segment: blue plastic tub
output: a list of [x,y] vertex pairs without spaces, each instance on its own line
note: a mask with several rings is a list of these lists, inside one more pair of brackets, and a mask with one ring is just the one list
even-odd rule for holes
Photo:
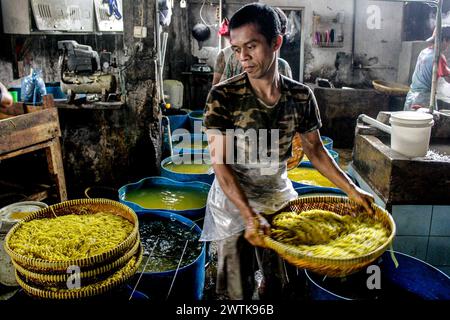
[[321,136],[321,139],[325,148],[329,150],[332,150],[333,148],[333,140],[330,138],[326,136]]
[[295,190],[298,194],[299,196],[312,195],[321,195],[325,194],[340,195],[347,195],[342,190],[335,188],[320,187],[303,185],[304,186],[295,188]]
[[194,110],[196,111],[191,111],[188,115],[190,123],[190,126],[191,132],[194,132],[196,122],[199,122],[200,126],[203,124],[204,114],[203,110]]
[[183,133],[181,134],[176,134],[172,135],[172,141],[173,155],[185,153],[200,153],[209,152],[208,150],[207,142],[208,142],[206,134],[199,134]]
[[[339,156],[338,152],[335,151],[330,149],[326,149],[328,152],[333,158],[338,165],[339,163]],[[312,168],[314,167],[310,161],[309,160],[303,161],[303,159],[299,165],[301,167],[307,167]]]
[[399,264],[396,269],[392,259],[390,251],[386,251],[374,265],[380,266],[380,285],[381,289],[374,289],[370,290],[366,287],[369,276],[374,275],[373,271],[369,273],[365,269],[357,273],[344,278],[326,278],[305,270],[308,284],[310,298],[314,300],[403,300],[411,301],[418,300],[450,300],[450,277],[431,265],[423,261],[405,254],[393,251]]
[[[177,273],[175,269],[162,272],[145,272],[143,273],[137,289],[150,297],[151,300],[177,300],[184,301],[201,300],[203,295],[203,290],[205,282],[205,271],[206,243],[203,241],[201,252],[195,261],[188,265],[181,267]],[[136,210],[140,222],[150,219],[166,219],[172,221],[176,221],[183,224],[188,228],[199,234],[201,233],[201,228],[189,219],[177,214],[159,211],[148,212]],[[130,284],[134,286],[141,273],[137,273],[132,280]],[[167,296],[169,292],[171,284],[175,276],[176,276],[173,286],[168,297]],[[143,261],[145,264],[145,255]]]
[[179,163],[185,159],[188,159],[189,163],[199,163],[209,164],[211,163],[209,153],[188,153],[190,154],[176,155],[172,156],[165,159],[161,162],[161,176],[174,180],[183,182],[187,182],[198,181],[207,183],[211,185],[215,177],[214,173],[209,174],[207,173],[202,174],[198,173],[183,173],[175,172],[171,170],[166,167],[167,164],[173,162]]
[[145,208],[136,203],[125,200],[127,193],[133,190],[150,188],[153,186],[168,186],[189,187],[197,189],[201,192],[205,192],[208,193],[211,186],[206,183],[198,181],[188,182],[182,182],[163,177],[147,177],[135,183],[131,183],[123,186],[119,189],[119,201],[133,209],[134,211],[147,212],[158,212],[162,211],[181,215],[193,220],[198,220],[203,218],[205,214],[206,203],[202,208],[193,208],[185,210],[173,210],[162,208],[150,208],[152,209]]

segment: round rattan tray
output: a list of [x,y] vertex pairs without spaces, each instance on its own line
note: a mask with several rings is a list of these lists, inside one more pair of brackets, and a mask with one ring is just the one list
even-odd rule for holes
[[[35,212],[19,223],[14,226],[8,233],[5,239],[5,249],[15,263],[30,271],[40,272],[66,273],[68,266],[74,266],[92,268],[100,266],[112,261],[116,260],[130,250],[137,240],[139,236],[138,227],[139,229],[137,216],[133,210],[119,202],[106,199],[81,199],[63,202]],[[73,260],[59,261],[51,261],[26,257],[15,252],[11,248],[9,242],[11,237],[22,224],[35,219],[48,218],[73,214],[94,214],[101,211],[108,212],[121,216],[134,224],[133,230],[124,241],[114,248],[103,253],[86,258]]]
[[[138,238],[137,240],[131,249],[121,257],[114,261],[93,269],[87,270],[85,271],[81,269],[79,276],[81,283],[86,284],[92,283],[104,278],[122,268],[131,258],[137,254],[140,246],[140,241]],[[29,281],[41,286],[52,286],[57,287],[66,286],[67,282],[72,276],[70,273],[58,274],[41,273],[29,271],[13,261],[15,269]]]
[[385,93],[392,96],[406,96],[408,93],[410,88],[407,86],[402,84],[396,83],[390,83],[385,81],[379,80],[373,80],[372,83],[373,87],[378,91]]
[[[375,204],[371,204],[374,211],[374,218],[382,223],[386,229],[390,231],[390,235],[383,245],[374,251],[362,256],[344,259],[340,258],[332,258],[316,257],[307,255],[294,246],[279,242],[267,236],[264,238],[266,246],[278,253],[281,257],[290,263],[300,268],[307,269],[320,274],[332,277],[341,277],[351,274],[360,270],[378,258],[390,245],[395,235],[396,229],[395,223],[391,215],[385,210]],[[293,201],[273,215],[269,216],[269,220],[279,213],[289,211],[300,213],[300,212],[315,209],[328,210],[340,215],[345,215],[363,210],[359,205],[345,197],[335,196],[315,196],[309,197],[299,198]]]
[[28,283],[25,276],[21,275],[16,269],[16,277],[17,281],[24,291],[31,296],[42,299],[65,300],[81,299],[96,296],[108,292],[129,280],[136,272],[142,260],[143,252],[142,246],[139,246],[138,252],[135,255],[135,263],[127,269],[127,264],[116,273],[122,273],[120,277],[113,278],[108,278],[99,282],[82,287],[78,289],[59,289],[58,291],[54,291],[44,288],[40,288]]

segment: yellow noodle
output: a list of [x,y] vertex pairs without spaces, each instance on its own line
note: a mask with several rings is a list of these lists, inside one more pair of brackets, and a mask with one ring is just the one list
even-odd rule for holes
[[85,258],[100,254],[114,248],[125,240],[133,229],[133,224],[124,218],[120,216],[105,212],[100,212],[95,214],[77,215],[67,215],[54,218],[37,219],[25,223],[20,226],[11,237],[9,244],[12,250],[17,253],[26,257],[46,260],[51,261],[65,261],[75,259]]
[[332,212],[321,210],[309,210],[298,214],[293,212],[280,213],[272,220],[272,237],[276,240],[283,243],[295,246],[305,254],[316,257],[331,258],[350,258],[359,256],[370,253],[381,246],[386,241],[389,236],[388,232],[380,222],[372,218],[366,214],[359,214],[356,218],[348,215],[342,216]]

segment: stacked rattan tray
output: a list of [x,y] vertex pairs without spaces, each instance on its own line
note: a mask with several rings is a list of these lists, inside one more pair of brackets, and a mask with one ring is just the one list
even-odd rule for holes
[[[113,289],[131,278],[137,270],[142,258],[142,250],[139,237],[137,216],[132,209],[118,202],[106,199],[79,199],[65,202],[37,211],[16,225],[10,230],[5,239],[5,250],[9,254],[16,269],[16,278],[20,286],[29,294],[36,297],[50,299],[76,299],[94,296],[104,293]],[[50,218],[72,214],[77,215],[94,214],[100,212],[108,212],[121,216],[133,224],[133,229],[123,242],[111,249],[100,254],[81,259],[60,261],[51,261],[31,258],[23,256],[12,250],[9,243],[12,236],[22,224],[35,219]],[[75,265],[78,270],[77,279],[81,285],[69,290],[68,283],[75,279],[71,271]]]
[[[391,215],[385,210],[373,203],[372,208],[374,212],[373,218],[381,222],[385,228],[389,231],[389,237],[382,245],[375,250],[362,256],[344,259],[342,258],[329,258],[310,256],[299,250],[297,247],[279,242],[268,236],[264,238],[266,246],[272,249],[276,252],[284,259],[297,267],[307,269],[320,274],[332,277],[342,277],[359,271],[374,261],[383,254],[392,242],[395,235],[396,229],[395,223]],[[276,213],[270,216],[269,220],[281,212],[292,212],[301,213],[301,212],[315,209],[331,211],[341,215],[357,213],[363,210],[359,205],[345,197],[341,196],[312,196],[310,197],[302,197],[290,202],[283,208]]]

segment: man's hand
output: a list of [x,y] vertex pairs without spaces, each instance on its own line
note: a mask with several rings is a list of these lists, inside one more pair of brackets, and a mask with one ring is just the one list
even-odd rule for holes
[[370,194],[355,186],[353,190],[348,193],[349,199],[359,204],[364,207],[369,214],[373,214],[374,213],[372,207],[371,209],[371,205],[374,201],[374,197]]
[[246,227],[245,231],[244,236],[252,245],[262,247],[266,247],[263,239],[263,235],[270,235],[270,225],[264,217],[259,214],[255,213],[252,217],[247,219],[246,223]]

